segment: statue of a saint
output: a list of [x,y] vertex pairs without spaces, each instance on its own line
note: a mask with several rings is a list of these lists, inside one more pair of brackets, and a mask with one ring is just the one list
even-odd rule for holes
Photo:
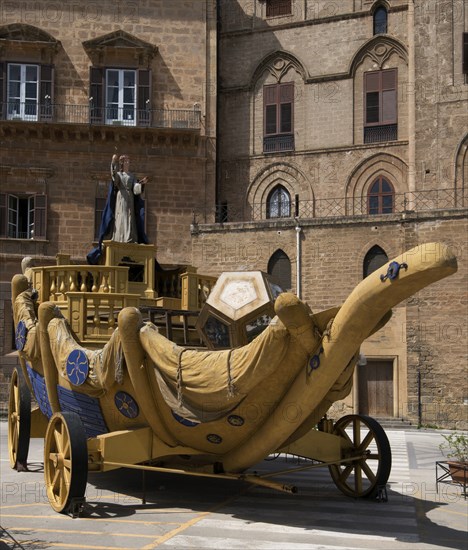
[[93,264],[99,263],[102,255],[102,244],[105,237],[117,242],[149,244],[144,229],[144,202],[141,197],[144,187],[148,182],[148,176],[138,180],[130,171],[130,159],[128,155],[121,155],[113,154],[111,164],[111,174],[112,180],[100,225],[98,246],[91,251],[87,256],[88,263]]
[[130,159],[128,155],[121,155],[119,158],[115,153],[112,158],[111,167],[111,173],[112,179],[116,193],[116,198],[113,229],[111,240],[119,242],[133,243],[138,243],[137,214],[135,210],[135,201],[134,197],[141,194],[145,185],[148,181],[147,176],[138,181],[135,176],[130,172]]

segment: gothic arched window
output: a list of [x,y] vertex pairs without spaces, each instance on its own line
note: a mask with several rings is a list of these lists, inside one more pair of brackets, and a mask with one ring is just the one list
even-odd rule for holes
[[391,183],[387,179],[380,175],[371,186],[368,195],[368,214],[381,214],[392,213],[394,210],[394,189]]
[[272,191],[268,197],[267,204],[267,218],[283,218],[291,216],[291,199],[290,195],[286,189],[281,185],[277,185]]
[[374,11],[373,22],[373,35],[382,34],[387,34],[388,13],[386,7],[380,6]]
[[377,245],[375,245],[368,251],[364,259],[363,264],[363,279],[384,265],[388,262],[388,256],[382,248]]

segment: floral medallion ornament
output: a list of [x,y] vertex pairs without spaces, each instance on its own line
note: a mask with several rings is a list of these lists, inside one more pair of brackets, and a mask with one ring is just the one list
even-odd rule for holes
[[120,391],[115,394],[114,401],[116,406],[119,412],[126,417],[132,419],[137,417],[139,413],[139,407],[137,403],[132,396],[125,392]]
[[21,352],[24,348],[26,341],[27,333],[27,329],[25,323],[21,320],[16,327],[15,336],[15,341],[16,349]]
[[66,366],[66,370],[69,381],[73,384],[77,386],[82,385],[86,381],[88,374],[89,370],[89,366],[88,359],[84,351],[79,349],[74,349],[68,356]]

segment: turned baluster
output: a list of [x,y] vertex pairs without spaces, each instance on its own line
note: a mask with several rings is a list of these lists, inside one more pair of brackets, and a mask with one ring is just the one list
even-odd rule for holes
[[96,328],[100,327],[100,323],[99,306],[100,302],[99,298],[95,297],[93,300],[94,310],[94,314],[93,321]]
[[108,326],[110,329],[114,329],[116,322],[115,324],[114,307],[114,300],[110,300],[109,303],[109,309]]
[[107,293],[109,292],[108,280],[108,276],[105,272],[104,274],[103,272],[102,277],[100,288],[102,292]]
[[58,275],[59,288],[59,292],[63,295],[65,294],[66,290],[65,279],[65,275],[63,271],[60,271]]
[[50,284],[49,293],[49,297],[53,302],[55,299],[55,293],[57,288],[56,285],[56,273],[52,271],[50,273]]
[[86,292],[87,290],[86,280],[87,278],[87,271],[80,271],[81,281],[80,291],[82,292]]
[[98,292],[98,288],[99,288],[97,283],[98,281],[98,272],[94,271],[91,272],[91,273],[93,280],[92,289],[91,287],[91,292],[95,293]]
[[77,287],[76,278],[77,280],[77,272],[73,271],[69,273],[69,289],[71,292],[75,292]]

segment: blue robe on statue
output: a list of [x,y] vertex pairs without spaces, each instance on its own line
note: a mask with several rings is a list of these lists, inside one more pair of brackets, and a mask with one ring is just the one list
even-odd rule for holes
[[[111,181],[109,188],[105,206],[102,215],[99,231],[99,235],[98,246],[92,249],[87,255],[87,262],[92,265],[98,265],[103,254],[102,245],[104,239],[112,235],[115,213],[115,209],[117,190]],[[134,195],[134,201],[135,217],[136,221],[139,244],[150,244],[144,229],[144,201],[140,195]]]

